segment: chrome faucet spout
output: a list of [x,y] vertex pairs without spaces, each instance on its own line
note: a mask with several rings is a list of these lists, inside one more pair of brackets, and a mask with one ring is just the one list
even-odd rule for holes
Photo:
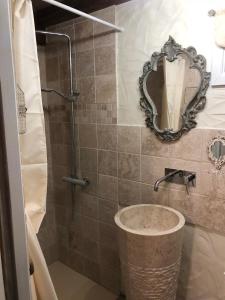
[[154,191],[155,191],[157,192],[159,188],[160,183],[167,180],[168,178],[172,177],[177,174],[183,172],[180,170],[176,170],[172,172],[171,172],[164,176],[160,178],[155,182],[154,187]]

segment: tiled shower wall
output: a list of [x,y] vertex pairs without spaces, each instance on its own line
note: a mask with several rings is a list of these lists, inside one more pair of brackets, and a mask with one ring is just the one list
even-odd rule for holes
[[[120,283],[120,275],[116,233],[113,217],[119,205],[124,206],[139,203],[154,203],[163,204],[176,208],[184,214],[188,223],[200,226],[196,228],[188,226],[185,238],[186,249],[184,254],[185,260],[182,265],[181,280],[178,299],[182,300],[186,299],[197,300],[196,295],[189,298],[185,294],[193,268],[186,254],[194,251],[191,247],[195,233],[203,228],[202,239],[206,241],[205,234],[209,237],[207,243],[203,245],[207,256],[209,252],[207,248],[214,247],[210,244],[213,239],[210,232],[219,232],[218,238],[222,241],[225,234],[225,181],[224,171],[217,172],[207,156],[207,146],[210,139],[218,134],[225,135],[224,131],[196,129],[182,137],[180,141],[170,144],[163,144],[146,127],[132,126],[121,126],[117,124],[116,64],[115,35],[107,31],[104,26],[80,19],[76,19],[50,29],[57,31],[69,33],[73,40],[73,64],[75,68],[74,74],[76,79],[74,83],[80,93],[76,110],[77,156],[76,154],[78,176],[89,177],[91,183],[89,187],[76,189],[74,200],[72,200],[70,185],[62,182],[61,177],[70,174],[70,127],[69,120],[70,104],[59,97],[49,95],[46,110],[49,122],[54,191],[54,207],[56,215],[56,225],[58,236],[59,259],[69,266],[95,280],[113,291],[118,292]],[[68,93],[68,78],[65,43],[55,43],[52,39],[46,48],[47,83],[48,87],[54,87]],[[176,168],[196,172],[197,176],[196,187],[191,187],[188,195],[184,186],[163,183],[156,194],[153,190],[153,185],[156,180],[163,175],[165,167]],[[219,267],[222,260],[211,258],[213,265],[210,271],[217,281],[221,283],[220,290],[222,294],[222,278]],[[94,14],[111,22],[115,21],[115,8],[111,7]],[[207,286],[204,274],[210,264],[208,260],[201,268],[201,284]],[[51,257],[51,247],[46,246],[47,240],[41,244],[50,251],[44,252]],[[51,232],[50,223],[47,232]]]
[[[79,90],[80,94],[76,107],[76,131],[77,149],[76,153],[77,169],[77,176],[88,177],[91,183],[86,189],[77,187],[73,201],[71,195],[71,186],[60,179],[64,176],[70,174],[71,155],[70,120],[70,103],[53,94],[48,94],[48,104],[45,111],[49,121],[51,147],[49,151],[52,161],[56,223],[58,237],[59,259],[69,266],[91,278],[114,291],[119,292],[120,276],[115,227],[113,221],[113,217],[118,208],[117,199],[117,111],[115,35],[104,26],[80,19],[77,19],[49,29],[60,32],[65,32],[71,36],[73,47],[74,86]],[[66,94],[69,90],[68,83],[69,78],[67,56],[65,41],[51,38],[46,47],[46,87],[58,89]],[[98,12],[95,14],[111,22],[115,22],[115,7]],[[47,242],[42,246],[49,249],[47,256],[52,254]],[[43,224],[43,229],[51,230],[50,226]],[[38,236],[43,237],[42,230]],[[46,221],[49,218],[47,212]]]
[[[115,46],[115,34],[108,31],[107,27],[80,19],[75,23],[70,21],[63,30],[69,27],[74,29],[75,43],[74,49],[76,86],[80,93],[76,112],[77,130],[77,164],[78,176],[90,178],[90,186],[82,189],[77,186],[74,202],[74,213],[69,232],[67,228],[67,243],[60,243],[60,259],[68,265],[114,291],[119,291],[119,265],[116,240],[116,233],[113,221],[113,216],[117,209],[117,195],[116,191],[117,185],[116,178],[117,174],[116,153],[116,132],[117,114]],[[115,8],[95,13],[99,16],[111,22],[115,22]],[[61,25],[56,30],[62,31]],[[107,133],[115,133],[112,137]],[[109,146],[110,141],[114,144]]]
[[[48,170],[48,184],[46,202],[46,215],[43,221],[38,234],[38,238],[40,243],[47,262],[49,264],[53,262],[58,259],[58,241],[56,225],[55,205],[54,188],[52,166],[51,143],[50,136],[49,119],[49,115],[45,113],[45,127],[46,137],[47,150]],[[38,47],[38,52],[39,64],[41,76],[41,84],[44,88],[46,85],[46,66],[45,47]],[[45,112],[48,104],[47,94],[42,94],[42,100],[44,109],[44,113]]]

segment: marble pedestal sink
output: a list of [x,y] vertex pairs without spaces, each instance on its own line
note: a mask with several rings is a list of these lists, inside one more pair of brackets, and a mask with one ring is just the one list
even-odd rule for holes
[[165,206],[148,204],[130,206],[120,210],[114,218],[119,230],[119,242],[122,277],[125,292],[127,300],[176,300],[177,281],[179,272],[181,256],[183,228],[185,223],[185,220],[182,214],[175,210]]

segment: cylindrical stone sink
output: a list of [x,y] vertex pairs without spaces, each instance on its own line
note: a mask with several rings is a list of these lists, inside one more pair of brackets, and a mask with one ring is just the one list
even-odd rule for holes
[[176,300],[177,283],[180,266],[183,229],[185,222],[183,215],[177,211],[171,208],[165,206],[149,204],[142,204],[127,207],[120,210],[115,217],[115,221],[119,229],[119,239],[120,257],[123,283],[126,296],[126,300]]

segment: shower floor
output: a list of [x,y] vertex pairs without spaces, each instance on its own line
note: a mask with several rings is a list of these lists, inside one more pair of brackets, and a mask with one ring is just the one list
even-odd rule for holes
[[62,263],[58,261],[53,263],[53,264],[49,266],[49,270],[56,292],[59,300],[117,300],[118,296],[115,295],[96,283],[71,269]]

